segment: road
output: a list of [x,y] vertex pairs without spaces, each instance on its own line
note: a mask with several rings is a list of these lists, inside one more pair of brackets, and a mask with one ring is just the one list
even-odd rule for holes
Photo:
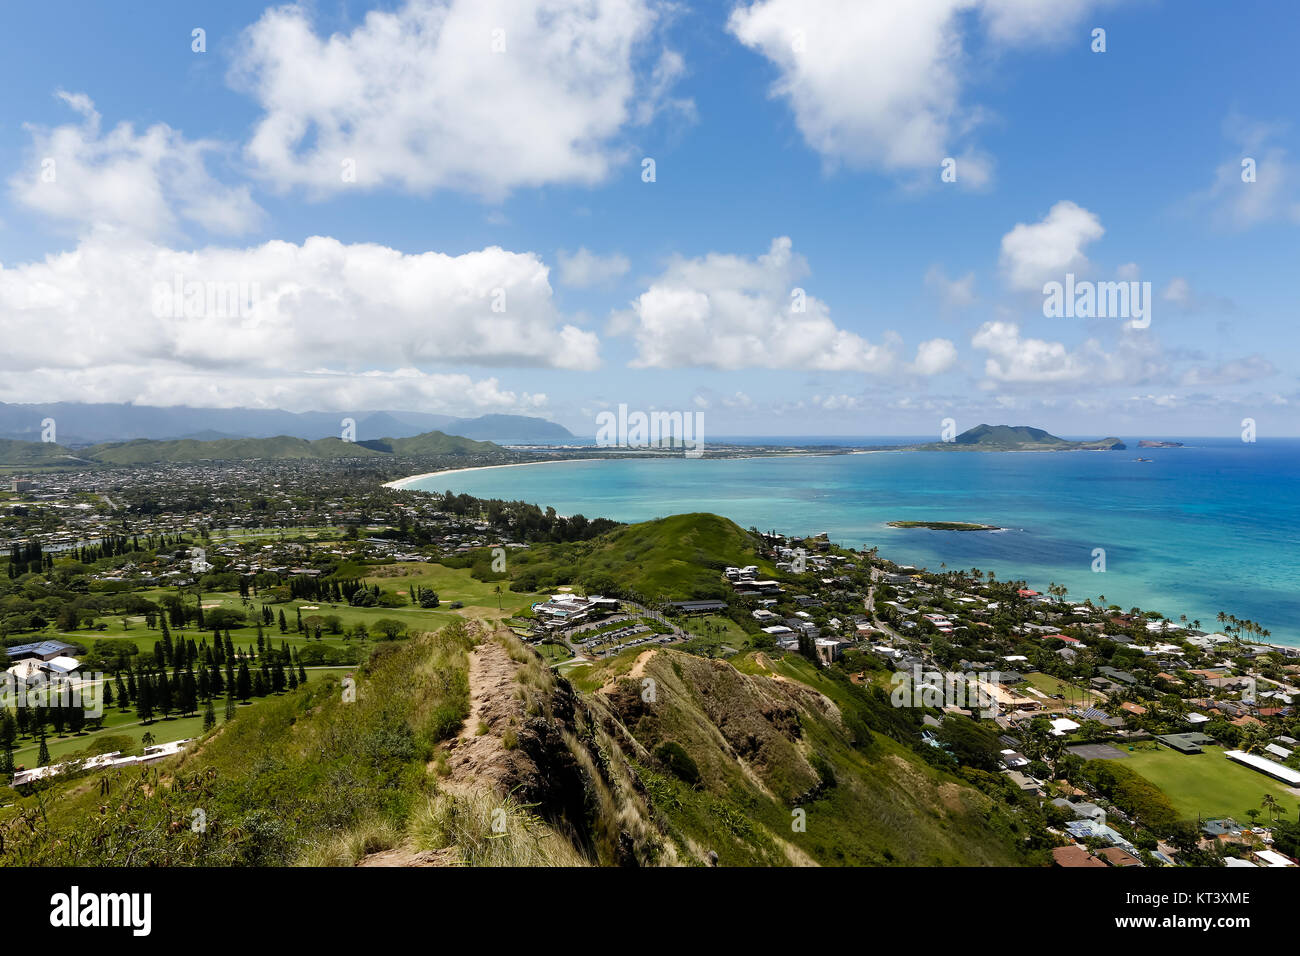
[[871,578],[867,596],[864,600],[864,606],[874,626],[895,640],[901,641],[905,639],[890,626],[879,619],[875,613],[875,591],[877,581],[881,573],[878,568],[872,567],[870,572]]

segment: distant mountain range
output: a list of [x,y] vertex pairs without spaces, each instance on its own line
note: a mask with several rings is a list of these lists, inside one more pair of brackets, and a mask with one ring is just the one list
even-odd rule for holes
[[914,446],[920,450],[949,451],[1042,451],[1077,450],[1122,450],[1127,447],[1119,438],[1109,437],[1093,441],[1070,441],[1055,436],[1042,429],[1026,426],[993,425],[981,424],[962,433],[949,442],[938,442]]
[[463,456],[498,453],[504,450],[498,445],[434,431],[414,436],[348,442],[336,437],[308,440],[291,436],[277,436],[269,438],[223,438],[205,441],[190,439],[161,441],[141,439],[117,443],[106,443],[75,449],[53,443],[20,441],[0,439],[0,465],[23,467],[45,467],[76,464],[131,465],[260,459],[282,460],[446,456]]
[[46,419],[54,419],[58,444],[73,447],[138,439],[211,441],[224,439],[292,437],[311,440],[342,436],[344,418],[354,421],[356,439],[408,438],[436,430],[449,435],[508,444],[564,444],[576,437],[561,425],[536,417],[497,414],[465,418],[410,411],[290,412],[278,409],[165,407],[126,404],[82,403],[0,404],[0,439],[40,441]]

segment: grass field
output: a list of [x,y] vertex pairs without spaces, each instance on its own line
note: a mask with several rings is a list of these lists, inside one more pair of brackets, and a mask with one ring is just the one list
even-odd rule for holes
[[530,645],[549,665],[559,661],[567,660],[572,656],[568,648],[561,644],[547,643],[539,643]]
[[720,653],[724,647],[736,652],[748,645],[748,635],[740,626],[729,618],[718,615],[710,614],[688,617],[681,622],[684,629],[702,643],[713,647],[715,653]]
[[1054,676],[1039,672],[1024,675],[1026,682],[1049,696],[1060,694],[1066,699],[1060,703],[1083,703],[1094,702],[1101,699],[1101,695],[1080,686],[1070,684]]
[[1159,750],[1142,750],[1132,753],[1124,763],[1160,787],[1169,797],[1178,811],[1188,819],[1230,816],[1243,824],[1249,824],[1248,809],[1260,809],[1264,794],[1272,794],[1287,811],[1286,819],[1295,821],[1300,813],[1298,797],[1288,792],[1283,783],[1224,758],[1222,748],[1207,747],[1202,754],[1184,755],[1160,746]]
[[[509,616],[545,597],[539,594],[521,594],[503,589],[498,596],[495,584],[474,580],[469,570],[422,562],[401,562],[366,568],[366,580],[409,600],[410,587],[421,586],[438,592],[442,604],[436,609],[424,609],[408,604],[395,608],[363,607],[298,600],[269,605],[276,615],[283,609],[290,631],[283,635],[276,624],[264,628],[264,637],[278,648],[283,641],[295,650],[315,640],[293,632],[297,609],[302,609],[303,616],[337,616],[345,629],[359,622],[368,624],[385,617],[405,623],[409,634],[432,631],[459,617],[494,619]],[[32,634],[32,640],[55,637],[92,647],[100,639],[130,640],[143,653],[150,653],[161,632],[146,628],[143,616],[130,616],[124,629],[121,616],[105,616],[97,621],[107,626],[104,631],[88,630]],[[206,611],[220,606],[248,612],[260,610],[261,601],[253,596],[251,606],[245,606],[237,592],[204,592],[201,600]],[[233,644],[244,648],[256,642],[256,626],[230,629]],[[157,588],[141,592],[144,597],[155,602],[173,590]],[[347,645],[342,636],[322,633],[322,643],[341,647]],[[173,630],[173,636],[198,639],[194,629]],[[463,609],[450,610],[451,602],[462,602]],[[363,649],[374,644],[374,640],[362,642]],[[187,592],[187,600],[193,601],[192,592]]]
[[[377,607],[363,608],[299,600],[269,605],[276,615],[283,609],[290,631],[282,635],[277,623],[263,629],[267,643],[278,649],[283,642],[295,650],[314,643],[355,648],[361,661],[378,642],[374,639],[345,641],[342,635],[323,633],[319,642],[293,631],[297,611],[302,608],[302,617],[337,615],[345,629],[359,622],[369,625],[382,618],[401,620],[410,635],[437,630],[456,618],[506,618],[545,596],[494,590],[498,585],[475,580],[468,569],[458,569],[425,562],[406,562],[366,567],[368,581],[409,600],[410,588],[417,586],[434,589],[442,602],[438,609],[423,609],[409,604],[395,608]],[[158,744],[194,736],[202,732],[202,717],[176,718],[140,725],[133,709],[124,713],[114,706],[107,709],[102,730],[78,735],[51,736],[47,741],[53,761],[87,747],[101,734],[130,734],[137,742],[148,731]],[[125,628],[120,615],[99,618],[106,630],[46,631],[31,634],[30,640],[57,638],[93,648],[99,640],[123,641],[133,643],[142,655],[151,655],[161,631],[147,629],[143,616],[128,616]],[[255,596],[247,607],[237,592],[206,592],[201,596],[205,610],[224,607],[250,612],[260,610],[260,602]],[[21,738],[15,752],[15,762],[34,767],[39,744],[35,739]],[[239,649],[256,644],[256,626],[231,628],[231,640]],[[173,639],[211,639],[211,631],[197,632],[191,629],[172,629]],[[562,649],[551,647],[541,651],[549,663],[568,655]],[[155,602],[171,589],[152,589],[140,593]],[[328,671],[323,668],[308,668],[312,680]],[[224,701],[218,701],[216,708],[219,723],[224,719]],[[453,612],[448,604],[459,601],[465,606]],[[351,668],[339,667],[334,669],[342,674]],[[185,599],[194,600],[190,591]]]

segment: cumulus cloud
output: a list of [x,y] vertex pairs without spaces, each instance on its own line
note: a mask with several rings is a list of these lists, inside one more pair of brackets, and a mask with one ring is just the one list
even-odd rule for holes
[[1058,39],[1094,4],[1085,0],[1044,3],[1033,0],[929,0],[905,4],[892,0],[758,0],[735,7],[727,25],[740,42],[765,56],[779,72],[771,94],[789,104],[804,141],[830,161],[893,173],[918,173],[938,177],[941,159],[957,157],[958,184],[982,187],[991,176],[991,161],[973,148],[956,145],[980,119],[979,110],[962,105],[965,67],[964,40],[975,9],[995,45],[1041,43]]
[[0,401],[30,401],[36,394],[44,401],[121,402],[163,406],[280,408],[292,411],[368,408],[417,408],[421,411],[469,416],[488,413],[536,414],[548,408],[547,394],[506,390],[496,377],[477,379],[462,373],[434,373],[411,368],[354,373],[323,368],[303,373],[254,375],[216,373],[177,362],[161,361],[143,367],[129,363],[83,369],[43,368],[25,372],[22,377],[0,377]]
[[918,375],[928,376],[940,374],[948,370],[956,363],[958,355],[955,345],[948,339],[937,338],[920,343],[918,347],[916,357],[909,368]]
[[615,253],[603,256],[592,252],[583,247],[572,253],[562,250],[557,255],[560,281],[565,285],[576,288],[585,288],[610,282],[625,275],[630,267],[630,261],[623,254]]
[[625,155],[618,136],[627,124],[648,121],[683,71],[681,59],[654,42],[655,27],[663,16],[658,0],[408,0],[393,11],[372,11],[351,32],[320,36],[303,4],[271,8],[245,34],[231,80],[256,98],[262,110],[246,155],[271,182],[328,193],[352,186],[343,176],[343,162],[352,161],[356,186],[390,185],[421,194],[437,188],[461,188],[496,200],[516,187],[602,181]]
[[1105,232],[1097,216],[1071,201],[1063,200],[1054,205],[1042,220],[1033,224],[1019,223],[1001,239],[1000,265],[1006,280],[1014,289],[1039,291],[1047,279],[1061,280],[1066,272],[1082,273],[1090,267],[1083,251],[1085,246],[1101,237]]
[[972,338],[972,346],[989,353],[985,365],[985,375],[995,383],[1059,383],[1080,381],[1089,373],[1088,363],[1070,352],[1063,343],[1022,337],[1018,326],[1014,323],[995,321],[984,323]]
[[1059,386],[1074,385],[1091,387],[1173,382],[1174,372],[1158,341],[1149,331],[1121,328],[1110,346],[1104,346],[1097,338],[1089,338],[1071,347],[1062,342],[1024,336],[1016,322],[992,321],[983,324],[972,337],[972,346],[986,352],[984,389],[1004,386]]
[[632,334],[638,350],[633,367],[799,368],[823,371],[885,372],[895,365],[899,336],[887,332],[883,344],[874,344],[855,333],[838,327],[831,319],[829,307],[796,285],[809,272],[805,260],[793,252],[790,238],[774,238],[767,253],[754,259],[716,253],[693,259],[676,258],[632,304],[631,309],[615,317],[611,330]]
[[207,172],[207,156],[223,148],[210,140],[187,140],[181,132],[159,122],[138,135],[132,124],[124,122],[104,132],[100,115],[86,94],[59,91],[58,98],[80,115],[80,122],[49,128],[27,125],[33,141],[24,166],[8,180],[11,197],[17,203],[82,232],[104,227],[150,237],[178,232],[182,221],[225,236],[246,233],[256,227],[264,217],[261,209],[252,199],[247,187],[224,186]]
[[[0,359],[4,379],[22,378],[28,391],[41,394],[40,376],[80,376],[80,382],[114,381],[107,369],[134,368],[137,374],[115,384],[125,396],[164,373],[192,393],[207,377],[223,379],[213,387],[226,390],[242,379],[276,380],[289,390],[367,388],[366,395],[409,386],[417,404],[424,388],[470,387],[468,378],[426,377],[420,370],[449,364],[526,366],[585,369],[599,365],[598,336],[564,322],[554,306],[546,265],[531,253],[514,253],[493,247],[453,257],[437,253],[407,254],[376,244],[344,244],[332,238],[312,237],[300,245],[277,241],[246,249],[216,248],[180,251],[146,241],[96,236],[83,241],[72,251],[0,270],[0,334],[7,344]],[[492,395],[496,380],[488,381],[491,402],[510,405],[523,399]],[[258,387],[261,395],[278,386],[269,381]],[[389,375],[395,387],[379,381]]]

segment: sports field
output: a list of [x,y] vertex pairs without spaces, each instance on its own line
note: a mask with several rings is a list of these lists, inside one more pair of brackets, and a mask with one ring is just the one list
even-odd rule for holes
[[[1237,764],[1223,756],[1223,748],[1207,747],[1202,754],[1183,755],[1164,747],[1154,750],[1140,750],[1130,754],[1124,764],[1139,772],[1165,792],[1182,815],[1188,819],[1230,816],[1243,824],[1250,824],[1249,809],[1262,810],[1261,802],[1266,794],[1271,794],[1287,812],[1284,819],[1295,821],[1300,815],[1300,798],[1289,792],[1284,784],[1258,772]],[[1266,810],[1259,817],[1261,824],[1267,817]]]

